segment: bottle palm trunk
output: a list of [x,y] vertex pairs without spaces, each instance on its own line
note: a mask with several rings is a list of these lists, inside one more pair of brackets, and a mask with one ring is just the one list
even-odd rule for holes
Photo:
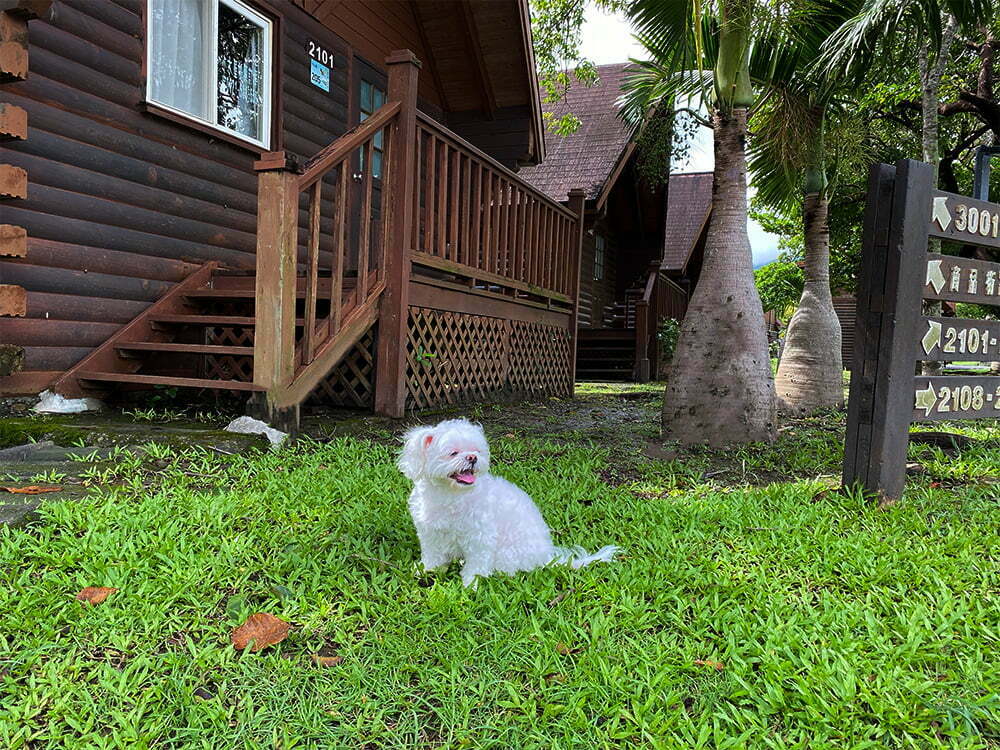
[[809,413],[822,409],[843,406],[842,357],[842,330],[833,305],[829,279],[829,245],[828,200],[824,191],[805,194],[803,205],[805,247],[804,288],[798,307],[789,324],[784,347],[776,378],[777,395],[782,409],[797,413]]
[[747,232],[747,175],[745,146],[747,131],[747,110],[740,106],[729,113],[715,112],[713,118],[715,161],[713,199],[702,270],[681,328],[666,391],[662,416],[663,437],[686,444],[705,443],[713,446],[773,440],[776,420],[775,396],[763,312],[753,278],[751,249]]

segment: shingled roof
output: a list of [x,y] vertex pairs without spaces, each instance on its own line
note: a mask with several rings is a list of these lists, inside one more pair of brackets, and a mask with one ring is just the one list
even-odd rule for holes
[[683,272],[687,265],[710,214],[712,201],[713,175],[710,171],[709,172],[670,175],[665,223],[663,270]]
[[617,101],[628,63],[617,63],[596,67],[600,81],[591,88],[575,81],[570,87],[564,100],[556,104],[551,111],[558,117],[569,112],[581,119],[581,125],[575,133],[564,137],[547,130],[545,136],[545,159],[539,166],[521,168],[519,176],[557,201],[565,201],[570,189],[581,188],[586,191],[588,200],[598,198],[623,156],[629,141],[628,129],[618,116]]

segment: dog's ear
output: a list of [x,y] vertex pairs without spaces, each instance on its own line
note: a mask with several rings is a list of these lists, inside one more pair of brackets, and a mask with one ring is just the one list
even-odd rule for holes
[[397,467],[408,479],[415,480],[423,473],[426,460],[427,451],[434,439],[434,427],[422,426],[413,428],[406,432],[403,437],[404,444],[397,462]]

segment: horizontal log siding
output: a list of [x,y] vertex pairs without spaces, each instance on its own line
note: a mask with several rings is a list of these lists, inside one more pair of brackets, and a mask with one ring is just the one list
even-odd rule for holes
[[[4,162],[28,171],[28,199],[0,203],[0,223],[26,227],[29,238],[26,258],[0,260],[0,283],[21,285],[28,291],[26,319],[0,321],[0,340],[25,346],[25,371],[57,372],[68,368],[201,263],[212,259],[234,268],[253,269],[256,238],[257,180],[252,165],[258,154],[189,127],[143,111],[141,0],[56,0],[48,17],[30,22],[30,76],[25,82],[0,87],[0,101],[22,107],[28,114],[28,139],[5,144]],[[287,0],[271,0],[279,14],[282,87],[280,97],[282,132],[274,134],[272,145],[307,158],[347,130],[349,49],[341,39]],[[306,45],[310,39],[335,53],[329,94],[311,85]],[[306,225],[307,208],[303,204],[301,225]],[[329,214],[333,206],[324,199],[324,212]]]

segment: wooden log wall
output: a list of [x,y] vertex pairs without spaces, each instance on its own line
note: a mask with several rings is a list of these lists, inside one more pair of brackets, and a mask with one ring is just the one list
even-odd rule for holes
[[[25,289],[23,320],[0,319],[0,342],[24,347],[23,373],[0,381],[0,392],[36,392],[203,262],[216,260],[231,268],[253,269],[255,263],[257,179],[252,166],[261,153],[142,110],[143,0],[56,0],[43,16],[26,24],[31,67],[26,81],[9,74],[0,90],[0,132],[8,139],[0,165],[0,194],[21,196],[0,205],[0,283]],[[307,158],[348,129],[350,49],[339,37],[287,1],[271,3],[281,14],[279,46],[283,85],[274,103],[280,107],[280,128],[272,144]],[[308,40],[321,44],[335,54],[329,94],[309,83]],[[8,24],[0,27],[5,37],[16,36]]]

